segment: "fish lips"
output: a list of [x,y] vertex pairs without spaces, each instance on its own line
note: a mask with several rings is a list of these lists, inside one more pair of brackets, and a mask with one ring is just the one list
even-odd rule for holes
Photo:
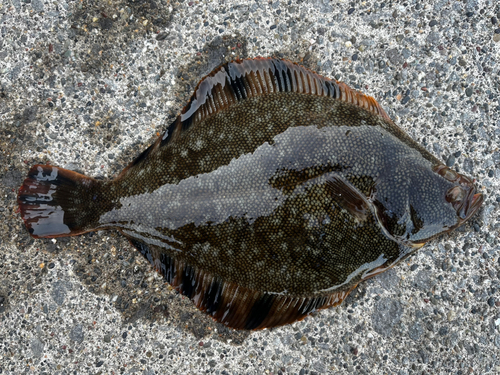
[[484,200],[484,196],[480,193],[476,193],[476,190],[474,186],[468,187],[458,185],[448,190],[446,197],[446,200],[452,205],[456,212],[458,217],[458,225],[460,225],[466,221],[474,215],[479,209]]
[[434,171],[450,182],[457,184],[457,185],[448,190],[446,194],[446,200],[451,203],[457,214],[458,218],[458,226],[469,219],[478,211],[484,200],[484,196],[480,193],[476,193],[476,189],[472,181],[468,178],[458,173],[446,166],[442,165],[435,167]]
[[484,200],[484,196],[480,193],[476,193],[476,189],[473,188],[469,190],[467,198],[462,201],[461,207],[457,211],[457,213],[462,222],[467,221],[471,217],[478,211]]

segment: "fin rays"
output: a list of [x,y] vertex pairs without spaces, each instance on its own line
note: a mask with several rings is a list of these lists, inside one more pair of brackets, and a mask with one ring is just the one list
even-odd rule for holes
[[[359,106],[390,121],[389,117],[377,102],[371,97],[349,88],[346,84],[324,77],[290,61],[258,57],[254,59],[238,60],[224,64],[212,72],[200,81],[191,99],[181,112],[180,116],[174,123],[175,127],[181,126],[183,132],[197,123],[240,101],[250,98],[280,92],[293,92],[311,95],[327,96]],[[161,147],[171,141],[174,129],[170,126],[162,138]]]
[[160,249],[128,236],[131,243],[153,264],[155,268],[173,288],[193,301],[196,307],[209,315],[215,320],[231,328],[253,330],[275,327],[301,320],[311,313],[317,310],[340,304],[349,293],[351,289],[335,292],[328,295],[305,297],[268,293],[254,290],[231,283],[225,282],[221,279],[195,268],[181,260],[177,260],[166,254]]

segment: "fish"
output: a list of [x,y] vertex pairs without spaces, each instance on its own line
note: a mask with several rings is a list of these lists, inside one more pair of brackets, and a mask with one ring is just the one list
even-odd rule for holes
[[19,190],[18,200],[21,216],[30,235],[36,238],[71,236],[99,230],[116,230],[122,233],[176,291],[192,300],[196,307],[224,325],[236,329],[255,330],[285,325],[301,320],[315,311],[339,305],[359,283],[387,270],[412,254],[430,240],[462,225],[476,213],[484,200],[471,179],[447,167],[394,123],[375,99],[351,88],[344,83],[325,77],[288,60],[259,57],[228,62],[218,67],[200,81],[188,103],[160,137],[114,179],[99,180],[52,165],[33,165]]

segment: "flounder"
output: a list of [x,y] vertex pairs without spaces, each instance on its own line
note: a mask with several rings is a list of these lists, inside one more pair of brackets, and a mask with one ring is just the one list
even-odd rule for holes
[[116,229],[125,235],[177,291],[190,298],[198,308],[229,327],[240,329],[259,329],[287,324],[302,319],[313,311],[340,304],[358,283],[388,269],[437,236],[461,225],[478,210],[483,200],[470,179],[449,169],[395,125],[375,99],[289,61],[269,58],[255,58],[227,63],[214,70],[199,83],[190,101],[162,136],[113,180],[99,181],[72,171],[49,165],[33,165],[19,192],[18,201],[22,217],[30,234],[37,238],[71,236],[102,229]]

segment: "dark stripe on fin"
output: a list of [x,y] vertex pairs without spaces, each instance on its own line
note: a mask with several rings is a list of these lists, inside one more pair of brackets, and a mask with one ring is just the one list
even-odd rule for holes
[[175,263],[173,259],[168,255],[164,253],[161,253],[160,257],[160,261],[161,273],[164,277],[167,282],[171,283],[175,277],[176,276],[175,267]]
[[147,244],[143,241],[126,234],[122,232],[127,238],[131,244],[152,264],[156,271],[160,273],[165,279],[168,283],[172,284],[177,276],[176,264],[175,260],[161,249],[156,246]]
[[204,295],[206,296],[202,303],[205,307],[207,314],[213,315],[218,309],[221,301],[222,295],[222,286],[220,282],[215,279],[213,279],[209,286],[208,292]]
[[281,60],[275,60],[273,61],[276,71],[275,69],[276,80],[278,85],[278,89],[280,92],[284,92],[288,91],[287,89],[286,80],[286,76],[285,67]]
[[181,293],[189,298],[191,298],[193,294],[195,285],[194,274],[194,269],[190,266],[188,265],[187,264],[182,273],[182,280],[180,285]]
[[153,257],[150,250],[148,245],[143,242],[133,238],[129,237],[129,240],[134,247],[151,263],[153,263]]
[[262,323],[268,315],[273,305],[275,299],[274,295],[265,293],[260,296],[260,297],[254,304],[251,309],[248,315],[244,328],[248,330],[252,330],[258,328]]
[[181,122],[182,126],[181,130],[184,131],[185,131],[191,127],[194,117],[195,116],[189,116],[183,121]]
[[[231,85],[232,90],[236,100],[243,100],[247,98],[248,96],[247,91],[251,91],[252,90],[247,90],[247,87],[245,87],[245,82],[243,77],[239,76],[234,76],[234,75],[230,77],[227,77],[227,79]],[[227,63],[226,65],[226,71],[227,69]]]

